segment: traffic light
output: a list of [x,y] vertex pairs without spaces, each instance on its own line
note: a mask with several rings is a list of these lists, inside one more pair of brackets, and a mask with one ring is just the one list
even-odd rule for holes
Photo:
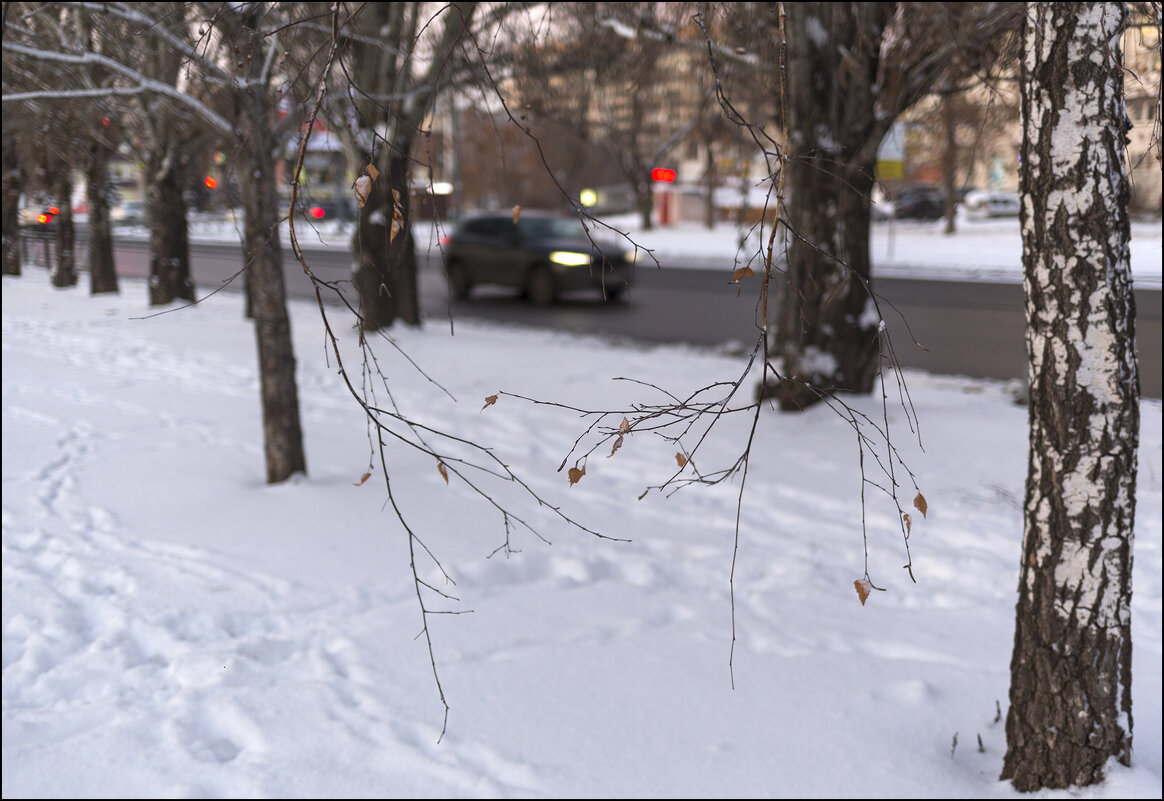
[[676,177],[676,171],[668,168],[654,168],[651,172],[651,177],[652,181],[670,183],[675,181]]
[[216,188],[217,184],[216,179],[211,176],[207,176],[204,180],[204,184],[208,189],[212,189]]

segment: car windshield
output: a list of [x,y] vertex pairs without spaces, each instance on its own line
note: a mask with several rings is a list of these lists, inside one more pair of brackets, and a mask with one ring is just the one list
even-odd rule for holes
[[578,219],[547,217],[527,217],[519,219],[518,226],[526,238],[533,239],[586,239],[586,233]]

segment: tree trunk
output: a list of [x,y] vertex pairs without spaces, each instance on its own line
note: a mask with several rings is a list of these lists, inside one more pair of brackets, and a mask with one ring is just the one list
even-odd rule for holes
[[714,230],[716,221],[716,213],[715,196],[718,180],[715,157],[714,145],[711,136],[705,141],[706,149],[706,169],[705,173],[707,189],[707,194],[705,210],[705,225],[708,230]]
[[653,213],[655,201],[652,182],[631,175],[630,183],[634,195],[636,208],[640,216],[642,229],[648,231],[653,230]]
[[957,118],[954,105],[955,101],[953,95],[947,92],[942,95],[940,103],[943,124],[944,142],[942,156],[942,186],[945,199],[944,217],[945,221],[944,233],[950,235],[956,233],[956,223],[955,219],[957,199],[956,194],[957,135]]
[[[878,318],[872,307],[869,252],[870,198],[873,187],[876,149],[892,120],[875,117],[877,50],[862,42],[878,42],[890,11],[875,4],[834,5],[793,3],[787,6],[787,39],[790,154],[786,184],[790,198],[787,219],[793,233],[785,279],[779,285],[774,351],[782,381],[760,388],[760,397],[777,399],[782,410],[804,409],[834,390],[870,393],[879,364]],[[853,63],[839,73],[836,68],[837,48],[848,44]],[[817,35],[822,26],[829,36]]]
[[[147,214],[150,231],[150,268],[149,305],[164,305],[179,299],[194,301],[194,289],[190,276],[190,262],[186,203],[183,196],[177,165],[171,163],[149,169],[151,179],[147,187]],[[164,156],[163,160],[173,162],[172,156]]]
[[57,257],[51,269],[50,281],[53,286],[61,288],[75,286],[78,281],[75,256],[75,232],[71,199],[72,187],[68,170],[61,170],[61,176],[56,182],[54,188],[60,213],[56,215],[56,231]]
[[[417,264],[410,215],[409,173],[411,165],[411,141],[394,143],[386,164],[381,160],[380,174],[372,184],[368,199],[360,213],[358,226],[353,237],[352,249],[357,258],[353,276],[360,298],[361,327],[363,331],[372,331],[391,326],[398,318],[407,324],[416,326],[421,324],[418,295]],[[393,240],[390,231],[396,205],[400,211],[404,224]]]
[[20,163],[17,156],[15,136],[6,131],[3,140],[2,171],[2,275],[22,275],[22,249],[19,213],[19,199],[22,189],[23,177]]
[[276,145],[269,121],[270,111],[267,88],[255,80],[238,90],[235,111],[242,160],[239,172],[248,178],[241,182],[245,213],[244,254],[258,349],[263,413],[265,458],[268,484],[280,483],[295,474],[306,472],[296,381],[296,367],[286,297],[280,241],[280,219],[274,159]]
[[114,260],[109,203],[107,194],[108,166],[108,152],[101,144],[93,144],[90,149],[90,162],[87,177],[87,198],[89,209],[88,257],[90,276],[90,294],[117,293],[119,289]]
[[1113,757],[1128,766],[1131,755],[1131,571],[1139,422],[1139,390],[1129,258],[1128,186],[1122,157],[1128,125],[1123,99],[1119,47],[1127,13],[1122,3],[1032,3],[1027,6],[1022,77],[1023,139],[1020,170],[1030,392],[1030,453],[1024,512],[1024,534],[1006,731],[1008,744],[1002,773],[1020,792],[1101,782],[1106,761]]

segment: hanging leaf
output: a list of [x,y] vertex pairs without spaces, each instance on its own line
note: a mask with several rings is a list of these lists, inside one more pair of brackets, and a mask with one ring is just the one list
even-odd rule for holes
[[620,434],[614,442],[612,450],[607,458],[611,458],[623,444],[623,435]]
[[369,163],[366,167],[366,172],[370,177],[373,182],[378,178],[379,172],[373,163]]
[[393,217],[390,229],[390,242],[392,242],[397,234],[404,229],[404,222],[403,211],[400,202],[400,194],[396,189],[392,189],[393,199]]
[[681,452],[677,452],[675,455],[676,460],[679,467],[682,468],[686,465],[688,460],[686,456]]
[[925,519],[927,516],[927,512],[928,506],[926,500],[920,491],[914,499],[914,505],[922,514]]
[[494,394],[485,398],[485,403],[482,408],[482,412],[486,408],[496,403],[498,399],[498,395]]
[[360,486],[366,482],[371,476],[371,472],[366,472],[362,476],[358,482],[354,483],[354,486]]
[[446,466],[443,462],[438,462],[438,470],[440,474],[444,479],[447,485],[449,482],[449,478]]
[[742,279],[754,276],[754,271],[749,267],[745,266],[736,269],[733,273],[733,282],[737,282]]
[[364,207],[369,196],[371,187],[372,179],[366,175],[362,175],[356,179],[354,186],[358,204],[360,208]]
[[911,516],[907,513],[903,513],[903,520],[905,524],[907,538],[911,532]]
[[866,579],[860,579],[853,582],[862,606],[864,606],[871,592],[872,586],[870,581]]
[[630,432],[631,427],[629,422],[625,416],[621,422],[619,426],[619,434],[626,434]]
[[576,467],[569,468],[568,475],[570,486],[572,486],[578,482],[587,472],[584,466],[580,469]]
[[516,225],[519,220],[522,211],[522,207],[519,205],[515,205],[513,208],[513,220]]

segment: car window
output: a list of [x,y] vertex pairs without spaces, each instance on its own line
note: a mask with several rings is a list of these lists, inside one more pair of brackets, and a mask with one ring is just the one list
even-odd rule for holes
[[502,231],[503,219],[494,217],[484,217],[466,221],[463,225],[462,232],[466,235],[477,237],[490,238],[498,238]]
[[519,220],[518,227],[525,239],[584,239],[586,235],[581,223],[575,219],[548,217],[526,217]]

